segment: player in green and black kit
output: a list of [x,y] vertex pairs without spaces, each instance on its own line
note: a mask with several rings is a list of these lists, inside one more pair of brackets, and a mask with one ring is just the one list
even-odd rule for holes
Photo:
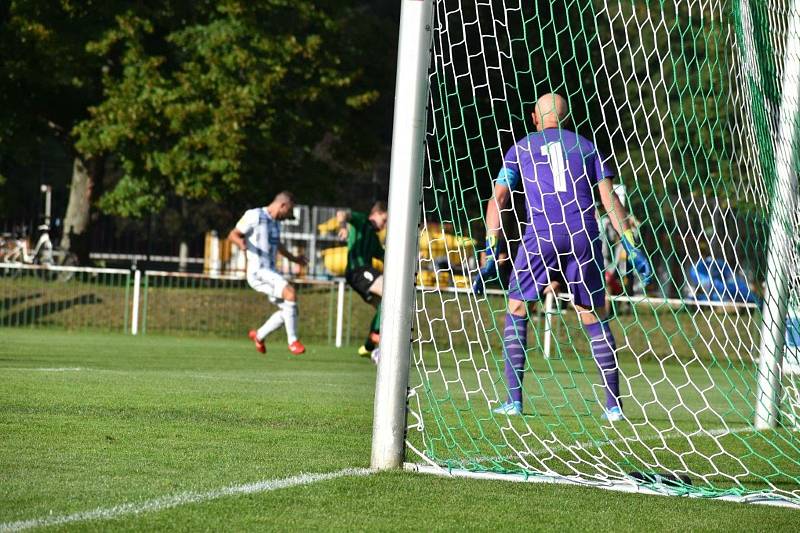
[[347,241],[348,252],[345,276],[347,282],[362,298],[366,302],[376,307],[376,312],[371,323],[368,335],[364,344],[359,350],[361,356],[370,356],[376,364],[379,356],[377,345],[379,341],[380,321],[380,305],[383,283],[382,273],[371,265],[373,258],[383,260],[384,249],[377,235],[386,225],[388,213],[384,202],[376,202],[369,213],[338,211],[336,217],[340,225],[339,238]]

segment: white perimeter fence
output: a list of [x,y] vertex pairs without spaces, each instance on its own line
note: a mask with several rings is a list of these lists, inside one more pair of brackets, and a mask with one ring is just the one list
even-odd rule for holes
[[[161,271],[74,267],[48,267],[0,262],[0,326],[15,327],[51,327],[75,330],[99,330],[123,332],[135,335],[145,334],[243,336],[251,329],[259,326],[275,309],[264,296],[251,290],[243,278],[231,276],[211,276]],[[365,304],[346,287],[343,279],[321,280],[294,279],[293,283],[298,287],[301,318],[301,331],[304,339],[340,346],[360,342],[365,335],[374,310]]]
[[[274,309],[264,296],[250,289],[243,277],[213,276],[158,271],[76,267],[46,267],[0,262],[0,327],[51,327],[75,330],[99,330],[125,332],[130,334],[205,335],[241,337],[250,329],[259,326]],[[329,280],[294,279],[299,295],[301,336],[304,340],[338,346],[361,344],[375,310],[366,304],[339,277]],[[618,296],[612,298],[618,309],[629,310],[638,305],[663,307],[671,312],[748,313],[756,310],[753,304],[702,302],[661,298]],[[561,337],[568,326],[567,297],[549,295],[534,319],[533,327],[541,331],[543,357],[551,357],[554,339]],[[435,286],[417,288],[417,305],[422,319],[433,305],[443,307],[448,300],[456,299],[466,301],[473,297],[469,290]],[[502,318],[505,305],[503,291],[489,289],[487,293],[491,311]]]

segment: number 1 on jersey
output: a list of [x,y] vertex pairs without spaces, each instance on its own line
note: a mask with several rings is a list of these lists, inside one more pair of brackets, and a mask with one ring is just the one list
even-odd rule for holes
[[553,176],[554,188],[556,192],[567,192],[565,171],[566,173],[565,163],[562,146],[560,142],[553,142],[541,145],[541,155],[546,156]]

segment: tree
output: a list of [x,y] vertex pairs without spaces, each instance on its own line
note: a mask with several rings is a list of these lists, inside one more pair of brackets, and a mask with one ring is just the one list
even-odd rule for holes
[[[91,36],[99,34],[113,18],[113,10],[123,8],[124,2],[94,4],[40,0],[15,0],[4,4],[0,16],[0,69],[5,74],[0,80],[0,158],[6,168],[15,167],[28,168],[43,157],[43,152],[52,149],[52,140],[58,141],[61,150],[73,159],[72,197],[81,202],[71,204],[68,210],[72,230],[79,239],[86,233],[91,202],[87,195],[99,192],[98,173],[103,165],[82,159],[74,149],[71,129],[86,117],[88,105],[100,97],[100,60],[86,52],[85,47]],[[14,195],[20,192],[26,197],[37,197],[38,183],[22,170],[7,176],[9,181],[2,199],[9,206],[20,201]]]
[[[347,128],[358,131],[357,124],[351,124],[352,112],[371,107],[380,97],[383,87],[372,85],[373,80],[364,75],[364,51],[352,45],[343,26],[357,16],[357,6],[339,2],[285,1],[246,2],[227,0],[212,7],[199,7],[193,24],[159,27],[159,22],[131,10],[117,17],[115,25],[88,48],[105,62],[102,102],[90,108],[90,117],[77,126],[78,149],[89,158],[111,153],[122,177],[100,200],[101,208],[122,216],[139,216],[162,209],[171,195],[192,200],[222,201],[238,194],[269,193],[286,187],[320,198],[337,185],[318,148],[327,139],[353,138]],[[368,160],[372,150],[360,155]]]
[[[28,172],[57,139],[64,153],[73,158],[67,225],[77,239],[65,241],[80,248],[97,207],[115,215],[140,216],[166,206],[192,206],[192,213],[220,213],[220,199],[238,209],[240,203],[252,202],[254,190],[268,194],[277,188],[292,187],[304,201],[329,200],[364,190],[363,184],[374,181],[375,170],[386,166],[390,137],[397,6],[389,0],[336,2],[169,0],[155,4],[127,1],[107,3],[37,0],[13,0],[0,6],[0,161],[0,183],[7,181],[0,193],[0,206],[11,207],[36,196],[37,183]],[[183,229],[204,227],[195,220]]]

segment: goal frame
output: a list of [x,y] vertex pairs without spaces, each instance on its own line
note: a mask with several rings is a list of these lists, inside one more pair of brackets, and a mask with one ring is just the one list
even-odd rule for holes
[[406,407],[410,358],[412,321],[415,309],[414,282],[418,250],[418,230],[427,111],[426,104],[429,90],[428,73],[431,53],[432,35],[433,0],[402,0],[401,9],[388,204],[389,220],[387,232],[382,307],[381,334],[381,354],[377,371],[373,426],[371,466],[376,469],[402,468],[405,453]]
[[[402,0],[400,25],[388,203],[389,219],[386,247],[382,323],[381,356],[377,371],[372,442],[371,468],[379,470],[405,467],[410,470],[452,476],[591,485],[614,490],[654,494],[668,494],[651,488],[621,483],[593,483],[565,477],[503,475],[452,470],[434,465],[405,464],[408,392],[413,318],[415,310],[415,274],[417,266],[417,244],[429,86],[434,0]],[[792,167],[799,153],[800,129],[795,120],[800,112],[800,56],[792,53],[800,48],[800,0],[793,0],[782,80],[783,89],[776,129],[772,137],[776,160],[776,183],[771,200],[767,270],[759,352],[757,405],[753,426],[757,430],[773,429],[778,423],[781,393],[780,381],[789,294],[790,252],[791,243],[785,223],[786,214],[797,208],[798,178]],[[718,499],[751,502],[800,508],[797,504],[779,499],[725,496]],[[758,60],[754,49],[743,42],[743,51],[749,62]],[[739,0],[739,9],[749,10],[749,0]],[[757,64],[750,75],[758,72]]]

